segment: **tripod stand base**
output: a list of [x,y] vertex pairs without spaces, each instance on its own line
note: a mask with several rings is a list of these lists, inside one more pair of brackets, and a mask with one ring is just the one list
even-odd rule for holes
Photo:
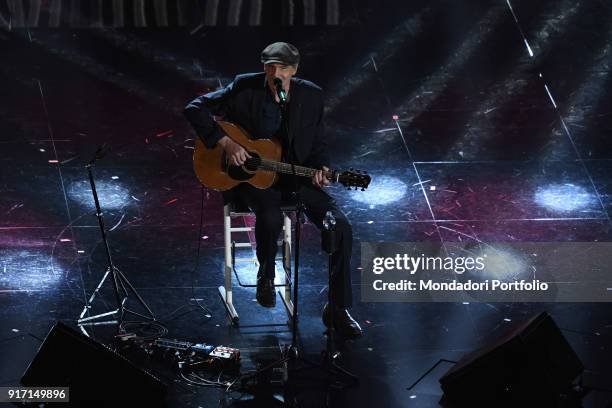
[[[306,379],[302,377],[296,377],[297,373],[308,371],[316,371],[311,380],[319,382],[323,381],[333,388],[346,388],[359,385],[359,378],[341,366],[332,358],[330,358],[325,350],[321,352],[322,362],[315,362],[303,357],[299,355],[297,348],[290,346],[283,351],[284,368],[286,371],[284,377],[286,380],[286,385],[290,386],[297,381]],[[301,363],[301,367],[297,366]]]
[[[86,335],[88,335],[83,326],[109,325],[120,324],[127,313],[152,321],[157,321],[153,313],[131,284],[123,273],[116,267],[107,267],[103,277],[87,302],[77,320],[77,324]],[[116,294],[120,300],[117,309],[107,312],[91,316],[84,317],[91,310],[92,305],[100,291],[106,280],[110,275],[115,282],[118,282],[117,288],[123,292],[123,296]],[[141,305],[143,306],[147,313],[146,315],[129,310],[125,307],[128,297],[128,289],[134,294]],[[103,318],[112,318],[109,320],[98,320]]]

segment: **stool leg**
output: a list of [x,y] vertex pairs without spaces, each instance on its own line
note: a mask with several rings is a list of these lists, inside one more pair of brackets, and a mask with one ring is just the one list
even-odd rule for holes
[[229,205],[224,205],[224,249],[225,253],[224,256],[225,260],[224,265],[224,286],[220,286],[218,289],[227,312],[231,319],[232,323],[237,324],[239,321],[239,316],[233,304],[232,281],[232,259],[231,248],[232,244],[231,237],[231,219]]
[[291,298],[291,218],[285,213],[283,213],[283,271],[281,280],[281,284],[286,284],[278,291],[290,317],[293,317],[293,304]]

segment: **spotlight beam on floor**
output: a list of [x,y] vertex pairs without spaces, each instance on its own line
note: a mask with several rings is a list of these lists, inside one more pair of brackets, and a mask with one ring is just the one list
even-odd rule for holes
[[[424,20],[433,10],[429,8],[425,8],[394,27],[390,34],[367,54],[360,58],[360,62],[350,65],[355,67],[345,74],[340,76],[340,80],[336,85],[332,85],[327,92],[328,96],[326,103],[326,113],[330,114],[342,103],[357,89],[365,83],[375,77],[379,69],[395,56],[405,42],[416,37],[422,30],[422,25]],[[370,64],[372,69],[365,70],[364,68]]]
[[[93,54],[85,54],[81,48],[56,40],[52,36],[42,35],[33,39],[34,45],[27,44],[27,46],[37,47],[48,54],[44,58],[52,57],[69,63],[98,79],[99,80],[111,83],[128,93],[133,94],[149,103],[157,104],[159,108],[165,111],[169,111],[182,118],[182,105],[172,105],[159,100],[159,94],[151,85],[141,78],[133,77],[135,76],[119,75],[113,66],[100,63]],[[210,86],[217,86],[221,81],[226,82],[230,80],[221,75],[219,75],[210,80]],[[175,68],[170,71],[172,75],[190,77]],[[191,66],[190,70],[197,69],[197,64],[195,67]],[[166,71],[170,68],[162,66]],[[32,54],[36,51],[32,49]],[[28,41],[26,37],[24,41]]]
[[[399,105],[392,109],[397,114],[403,114],[408,117],[399,120],[394,117],[400,138],[407,150],[407,142],[401,128],[409,125],[432,104],[454,78],[480,46],[484,38],[485,38],[495,30],[497,23],[503,16],[504,7],[498,5],[492,8],[475,24],[475,28],[468,33],[465,40],[461,44],[442,65],[422,81],[420,86],[414,91]],[[418,99],[418,106],[413,106]],[[488,27],[484,31],[482,27]],[[406,151],[410,157],[410,151]]]
[[504,6],[498,5],[490,9],[478,22],[474,24],[474,28],[467,34],[465,39],[443,64],[421,81],[421,85],[392,110],[397,114],[408,114],[407,123],[404,119],[400,120],[402,124],[408,124],[415,118],[427,109],[447,87],[449,82],[453,80],[457,74],[480,47],[481,43],[496,29],[496,24],[500,21],[504,14]]
[[[446,155],[446,160],[454,160],[464,157],[466,146],[478,149],[488,137],[492,137],[492,133],[475,135],[468,129],[477,128],[490,128],[492,124],[488,121],[487,114],[493,110],[507,105],[509,101],[523,90],[529,83],[524,80],[524,76],[531,66],[538,64],[543,56],[553,47],[553,35],[562,33],[579,13],[582,3],[576,3],[572,1],[564,1],[550,13],[552,17],[545,20],[542,25],[533,32],[528,34],[533,45],[528,48],[529,57],[519,59],[511,69],[511,74],[492,91],[478,107],[467,123],[465,132],[456,139]],[[478,151],[474,151],[472,155],[477,156]],[[488,123],[480,123],[484,121]]]
[[[612,226],[612,220],[603,202],[601,195],[585,162],[574,140],[574,137],[566,124],[565,120],[553,98],[553,94],[545,82],[545,89],[557,113],[561,125],[575,153],[577,158],[581,165],[589,181],[603,212],[607,219],[608,223]],[[524,36],[520,21],[513,12],[517,28],[523,37]],[[612,28],[609,27],[606,38],[610,39],[610,32]],[[512,8],[510,0],[506,0],[509,8],[512,10]],[[603,49],[604,52],[608,46],[607,44]],[[540,77],[544,80],[542,73],[540,73]]]
[[566,104],[567,108],[562,114],[568,126],[581,124],[584,120],[585,116],[589,115],[597,103],[600,102],[605,90],[609,89],[610,78],[609,67],[612,66],[612,25],[611,23],[605,37],[609,39],[605,46],[601,48],[593,60],[597,62],[589,68],[590,73],[580,87]]

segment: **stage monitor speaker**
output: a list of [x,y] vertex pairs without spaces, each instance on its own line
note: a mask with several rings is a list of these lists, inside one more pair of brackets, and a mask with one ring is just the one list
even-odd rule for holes
[[[21,379],[21,383],[26,386],[69,386],[70,406],[81,407],[122,407],[132,406],[165,407],[166,385],[152,375],[134,365],[125,358],[103,345],[76,331],[61,322],[56,322],[45,339],[36,355]],[[58,406],[66,407],[67,403],[58,403]]]
[[543,408],[555,406],[559,395],[569,388],[574,380],[585,368],[562,334],[550,315],[543,312],[517,327],[491,344],[466,355],[440,378],[440,383],[444,393],[443,402],[448,406],[489,406],[536,407]]

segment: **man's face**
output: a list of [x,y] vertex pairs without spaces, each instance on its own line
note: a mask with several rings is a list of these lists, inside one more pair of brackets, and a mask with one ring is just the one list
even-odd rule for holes
[[266,76],[267,81],[270,87],[274,88],[273,82],[276,77],[282,80],[283,86],[284,89],[288,90],[290,81],[292,77],[296,74],[297,70],[297,66],[281,64],[279,63],[272,63],[268,64],[264,64],[264,69]]

